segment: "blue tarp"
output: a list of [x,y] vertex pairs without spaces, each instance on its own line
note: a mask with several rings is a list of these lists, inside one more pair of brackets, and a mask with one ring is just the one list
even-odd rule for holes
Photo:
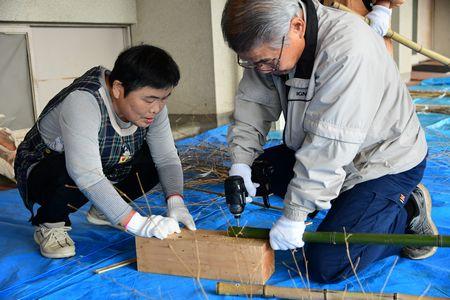
[[[33,228],[27,221],[29,214],[23,205],[16,189],[0,192],[1,209],[0,214],[1,233],[0,238],[0,299],[58,299],[62,298],[73,299],[133,299],[137,298],[168,299],[234,298],[215,295],[215,280],[201,279],[199,283],[192,278],[136,272],[136,263],[99,275],[94,274],[93,270],[135,257],[134,238],[124,232],[107,227],[90,225],[86,220],[87,205],[71,216],[73,229],[70,234],[76,243],[77,256],[67,259],[47,259],[41,256],[33,238]],[[442,297],[450,297],[450,248],[440,248],[434,256],[426,260],[414,261],[397,257],[389,257],[358,273],[361,286],[354,277],[340,283],[324,285],[302,281],[297,274],[294,259],[289,251],[276,251],[276,271],[266,284],[281,286],[353,291],[401,293]],[[450,160],[449,156],[450,120],[449,115],[422,113],[418,115],[426,131],[429,144],[429,159],[423,183],[428,187],[433,198],[433,217],[441,234],[450,235]],[[235,220],[228,213],[224,199],[213,194],[186,189],[185,195],[187,203],[196,221],[197,227],[203,229],[224,229]],[[225,146],[226,125],[177,143],[181,153],[193,145],[204,144],[213,149]],[[280,216],[280,212],[247,205],[240,224],[268,228]],[[165,213],[163,195],[157,191],[147,195],[154,214]],[[280,132],[272,132],[268,146],[280,143]],[[322,211],[314,220],[314,225],[307,230],[313,230],[326,213]],[[270,199],[273,205],[282,206],[281,199],[275,196]],[[202,186],[211,190],[222,191],[222,185]],[[147,207],[144,198],[136,202],[143,210]],[[194,175],[189,174],[187,181]]]
[[446,91],[450,91],[450,77],[441,77],[439,78],[432,78],[426,79],[420,82],[420,84],[413,86],[412,86],[408,88],[412,91],[441,91],[445,92]]
[[446,93],[450,92],[450,77],[443,77],[441,78],[432,78],[424,80],[418,85],[408,88],[412,91],[425,92],[442,92],[441,96],[436,97],[432,98],[425,98],[417,97],[412,100],[416,104],[431,106],[450,106],[450,97],[445,97]]

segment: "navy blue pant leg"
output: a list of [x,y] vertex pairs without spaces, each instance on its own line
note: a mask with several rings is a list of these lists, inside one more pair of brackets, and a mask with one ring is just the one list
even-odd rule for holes
[[[368,233],[401,234],[405,233],[408,215],[405,206],[411,193],[423,177],[426,162],[425,160],[409,171],[393,175],[387,175],[376,179],[361,183],[339,195],[333,203],[331,208],[316,231],[322,231],[356,233]],[[310,243],[305,246],[305,251],[308,262],[308,270],[310,278],[317,282],[337,282],[354,275],[345,245],[314,244]],[[372,263],[389,256],[399,254],[402,247],[386,245],[352,245],[348,248],[353,265],[357,267],[356,272],[363,270]]]
[[[422,179],[426,163],[426,159],[417,166],[403,173],[388,175],[356,185],[351,189],[342,193],[334,200],[331,208],[316,231],[329,231],[353,233],[405,233],[407,222],[407,213],[404,207],[407,202],[412,191]],[[345,245],[333,245],[314,243],[306,243],[305,252],[308,263],[309,278],[317,282],[327,283],[340,281],[354,275],[349,259]],[[286,188],[293,175],[285,175],[292,170],[295,159],[287,158],[285,146],[278,146],[267,150],[260,158],[270,161],[275,169],[274,179],[276,194],[284,196]],[[395,246],[373,245],[349,245],[349,251],[352,262],[357,266],[357,272],[362,270],[374,262],[389,256],[400,254],[401,247]],[[291,167],[283,173],[281,169]]]

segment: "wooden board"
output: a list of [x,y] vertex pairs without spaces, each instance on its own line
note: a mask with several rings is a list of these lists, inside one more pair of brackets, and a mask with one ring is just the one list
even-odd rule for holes
[[137,266],[139,271],[146,272],[186,276],[197,278],[202,278],[226,280],[230,280],[243,283],[264,284],[274,272],[274,253],[267,240],[245,239],[227,236],[225,231],[219,231],[199,230],[195,231],[183,230],[180,234],[175,234],[163,240],[152,238],[146,238],[136,237]]

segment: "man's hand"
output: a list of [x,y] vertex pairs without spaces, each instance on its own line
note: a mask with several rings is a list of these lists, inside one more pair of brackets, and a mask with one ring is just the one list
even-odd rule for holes
[[194,222],[193,218],[189,212],[185,205],[182,197],[178,195],[174,195],[169,197],[167,201],[168,207],[168,216],[183,224],[190,230],[196,230],[195,222]]
[[374,31],[375,30],[380,36],[385,36],[389,28],[390,21],[391,17],[391,10],[388,8],[384,6],[380,5],[375,5],[372,10],[372,11],[365,16],[369,19],[370,19],[370,25]]
[[404,0],[390,0],[390,8],[395,8],[400,6],[406,1]]
[[378,0],[373,3],[376,5],[382,5],[388,8],[395,8],[400,6],[406,1],[404,0]]
[[242,177],[244,181],[245,187],[250,197],[245,198],[247,203],[248,203],[252,201],[251,197],[255,197],[256,193],[256,189],[260,185],[252,182],[251,177],[252,172],[250,166],[241,163],[237,163],[232,165],[229,171],[229,176],[240,176]]
[[152,215],[149,217],[145,217],[141,216],[138,212],[135,212],[128,223],[125,227],[127,231],[135,235],[143,237],[155,237],[159,239],[164,239],[169,235],[173,233],[179,233],[181,232],[177,221],[173,218],[163,217],[159,215]]
[[305,228],[305,221],[295,221],[291,220],[284,216],[282,216],[274,225],[270,231],[270,243],[273,250],[284,250],[300,248],[304,246],[302,238]]

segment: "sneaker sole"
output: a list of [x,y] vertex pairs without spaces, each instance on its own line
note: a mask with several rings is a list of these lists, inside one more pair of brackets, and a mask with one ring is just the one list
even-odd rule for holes
[[67,258],[75,256],[75,251],[68,251],[64,253],[61,254],[47,253],[41,250],[40,252],[42,256],[49,258]]
[[93,216],[88,212],[86,218],[88,222],[95,225],[107,226],[111,226],[113,225],[109,222],[105,220],[100,219]]
[[87,221],[92,224],[102,226],[107,226],[124,231],[125,229],[125,228],[119,225],[113,225],[108,221],[97,218],[93,216],[88,212],[86,216]]
[[39,246],[41,255],[48,258],[66,258],[75,256],[75,250],[72,250],[61,253],[56,254],[54,253],[48,253],[42,250],[42,248],[40,247],[40,243],[37,238],[35,232],[34,236],[34,240]]
[[[431,208],[432,210],[431,196],[428,190],[424,185],[420,183],[418,186],[423,193],[424,193],[425,201],[427,216],[427,220],[431,226],[432,230],[435,235],[438,235],[438,231],[431,217]],[[437,249],[437,247],[433,247],[431,251],[421,256],[415,257],[410,259],[418,260],[427,258],[432,256],[436,253]]]

